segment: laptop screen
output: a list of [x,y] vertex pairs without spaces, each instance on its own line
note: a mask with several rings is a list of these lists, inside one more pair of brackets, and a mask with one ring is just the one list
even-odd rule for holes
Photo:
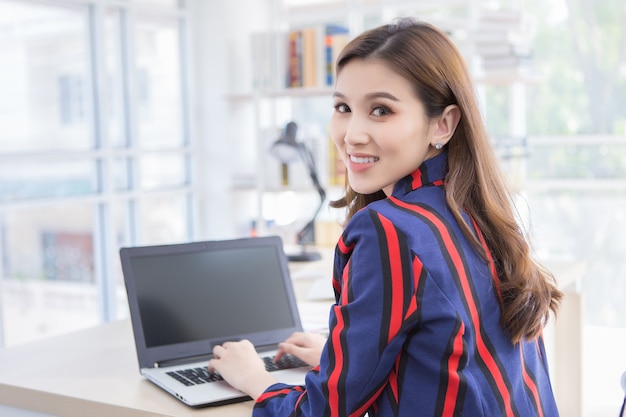
[[140,367],[150,367],[156,364],[210,354],[213,345],[230,340],[248,339],[257,346],[269,346],[277,344],[296,331],[302,330],[286,258],[280,236],[262,237],[165,245],[121,248],[120,253],[138,359]]
[[133,257],[131,263],[146,346],[150,347],[215,338],[226,338],[261,331],[294,326],[282,278],[279,260],[273,247],[259,246],[250,248],[218,249],[166,255]]

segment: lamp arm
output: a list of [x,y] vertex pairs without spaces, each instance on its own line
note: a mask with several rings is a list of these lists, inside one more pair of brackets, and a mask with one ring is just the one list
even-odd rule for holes
[[318,173],[313,155],[309,148],[303,143],[299,143],[298,147],[302,159],[307,169],[309,175],[319,195],[322,202],[323,203],[326,197],[326,192],[322,186],[319,180]]
[[326,198],[326,193],[319,180],[318,174],[313,155],[309,148],[303,143],[299,143],[298,148],[302,159],[315,188],[316,188],[320,198],[320,202],[310,221],[297,233],[298,243],[303,244],[304,239],[309,233],[313,231],[315,220],[322,208]]

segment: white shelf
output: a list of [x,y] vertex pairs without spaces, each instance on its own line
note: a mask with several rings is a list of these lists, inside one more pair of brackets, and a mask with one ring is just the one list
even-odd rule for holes
[[332,86],[324,86],[320,87],[309,87],[287,88],[270,91],[271,90],[259,91],[259,96],[267,98],[272,98],[291,97],[298,98],[331,96],[334,90]]

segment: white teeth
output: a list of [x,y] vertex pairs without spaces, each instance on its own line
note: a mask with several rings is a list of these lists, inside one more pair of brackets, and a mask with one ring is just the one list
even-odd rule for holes
[[354,163],[370,163],[375,162],[380,158],[372,157],[360,157],[350,156],[350,160]]

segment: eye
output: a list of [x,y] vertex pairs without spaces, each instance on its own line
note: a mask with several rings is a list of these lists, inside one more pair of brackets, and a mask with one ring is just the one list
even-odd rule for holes
[[392,114],[392,112],[388,107],[384,106],[375,106],[373,109],[371,114],[374,116],[380,117]]
[[334,106],[335,111],[339,113],[346,113],[350,112],[350,108],[345,104],[343,103],[339,103]]

